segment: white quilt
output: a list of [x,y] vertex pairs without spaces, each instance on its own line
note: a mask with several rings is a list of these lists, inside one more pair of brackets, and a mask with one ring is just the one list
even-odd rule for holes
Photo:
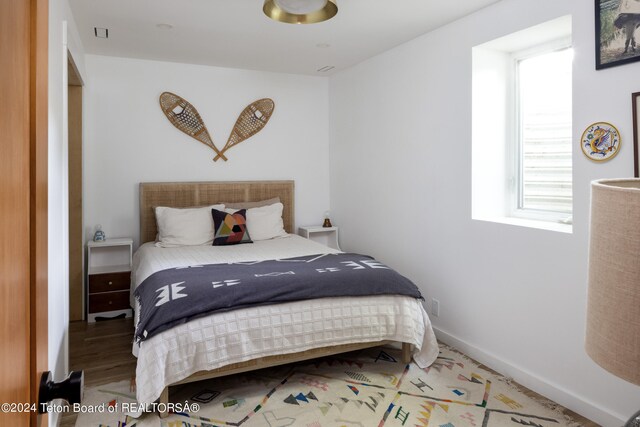
[[[181,380],[199,371],[215,369],[225,365],[271,355],[294,353],[320,347],[343,344],[387,340],[412,343],[415,347],[414,359],[420,367],[429,366],[438,356],[438,346],[428,317],[421,303],[413,298],[400,296],[326,298],[238,309],[228,312],[209,315],[172,328],[142,342],[139,348],[135,344],[133,352],[138,358],[136,372],[137,398],[140,403],[151,403],[159,397],[165,386]],[[159,248],[150,243],[142,245],[135,255],[132,273],[132,291],[147,277],[157,271],[178,266],[285,258],[323,253],[340,252],[295,235],[289,237],[231,246],[196,246],[172,248]]]

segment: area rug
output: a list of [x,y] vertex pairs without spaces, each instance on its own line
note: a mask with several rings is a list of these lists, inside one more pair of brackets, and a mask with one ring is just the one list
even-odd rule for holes
[[439,358],[431,367],[421,369],[413,363],[407,365],[400,362],[400,350],[392,348],[375,348],[352,353],[195,383],[172,389],[170,401],[188,406],[189,411],[171,414],[168,418],[160,419],[156,413],[143,413],[137,419],[122,412],[122,408],[135,403],[135,389],[132,381],[113,383],[86,390],[83,411],[78,415],[76,426],[143,427],[220,427],[224,426],[261,427],[284,427],[289,426],[312,427],[409,427],[487,427],[510,426],[556,427],[577,425],[559,411],[524,394],[503,377],[491,373],[452,348],[442,345]]

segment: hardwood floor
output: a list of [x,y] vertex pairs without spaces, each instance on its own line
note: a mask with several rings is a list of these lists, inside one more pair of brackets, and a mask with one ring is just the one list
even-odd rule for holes
[[[69,328],[69,362],[71,370],[76,371],[83,370],[85,378],[85,388],[135,377],[136,358],[132,355],[133,325],[133,318],[103,321],[89,324],[83,321],[71,322]],[[75,425],[76,414],[65,414],[62,419],[61,426],[70,427]]]
[[[82,321],[70,322],[69,338],[70,369],[75,371],[84,370],[85,378],[85,388],[135,377],[135,370],[136,358],[131,354],[133,335],[133,320],[129,318],[104,321],[90,324]],[[557,406],[581,425],[587,427],[598,427],[599,425],[569,410],[514,382],[519,389],[529,396],[552,405]],[[75,425],[76,414],[65,414],[62,419],[61,427],[71,427]],[[481,365],[485,369],[500,375],[489,367]]]

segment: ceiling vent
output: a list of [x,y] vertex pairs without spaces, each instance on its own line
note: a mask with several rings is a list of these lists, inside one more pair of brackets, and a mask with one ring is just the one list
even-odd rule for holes
[[107,39],[109,36],[109,30],[106,28],[104,28],[94,27],[94,31],[95,37],[99,38],[103,38]]
[[318,69],[317,68],[317,73],[318,72],[324,73],[332,70],[336,67],[335,66],[331,66],[327,65],[322,67]]

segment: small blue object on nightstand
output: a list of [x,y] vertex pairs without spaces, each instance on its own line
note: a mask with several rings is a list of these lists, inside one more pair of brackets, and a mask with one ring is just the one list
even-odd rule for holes
[[104,232],[102,230],[102,226],[98,224],[96,227],[96,231],[92,240],[97,242],[100,241],[104,241],[106,240],[106,236]]

